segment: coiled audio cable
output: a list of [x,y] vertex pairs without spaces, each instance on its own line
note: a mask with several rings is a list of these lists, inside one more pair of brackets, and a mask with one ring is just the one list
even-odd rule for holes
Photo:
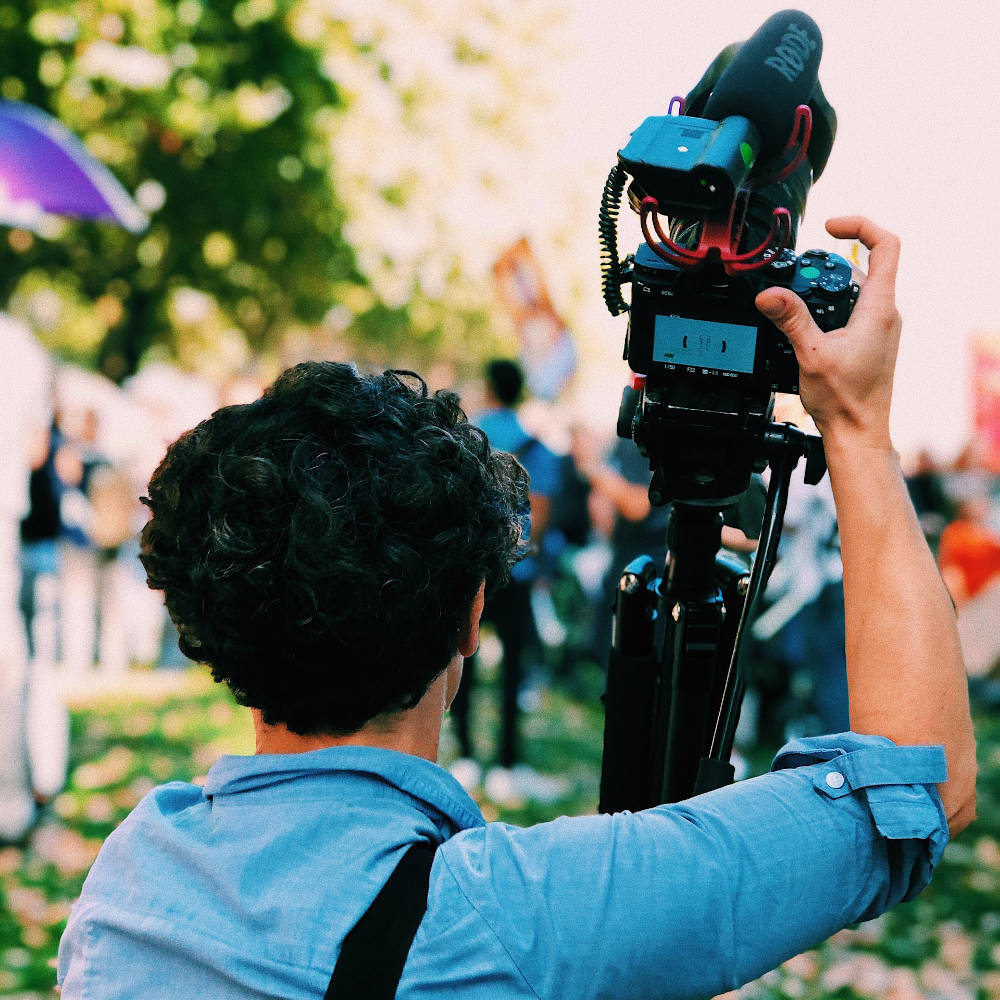
[[602,291],[605,303],[613,317],[629,310],[629,306],[622,296],[620,287],[627,279],[626,275],[632,260],[631,256],[620,261],[618,254],[617,241],[618,215],[628,174],[617,163],[609,173],[603,192],[599,218],[599,234],[601,253]]

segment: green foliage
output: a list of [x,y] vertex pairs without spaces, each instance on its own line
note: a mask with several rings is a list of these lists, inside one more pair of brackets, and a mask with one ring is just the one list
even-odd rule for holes
[[147,349],[158,340],[170,344],[183,333],[171,319],[168,307],[172,291],[188,286],[209,294],[255,350],[274,342],[289,322],[317,322],[331,305],[330,284],[335,279],[362,282],[341,231],[343,214],[331,185],[327,135],[339,102],[336,85],[320,71],[320,51],[295,37],[295,3],[87,3],[22,1],[4,6],[6,64],[0,77],[3,94],[35,103],[62,119],[152,212],[150,230],[137,237],[109,225],[71,222],[57,240],[15,238],[0,249],[1,290],[10,296],[28,274],[42,270],[65,298],[95,302],[106,329],[98,343],[80,336],[69,312],[42,332],[58,348],[120,376],[135,369]]
[[[371,355],[386,363],[399,358],[426,366],[443,354],[477,361],[489,348],[492,336],[483,306],[488,291],[481,287],[470,298],[458,268],[429,291],[393,250],[375,251],[362,266],[348,228],[354,204],[371,197],[385,209],[384,230],[412,203],[420,180],[408,170],[363,192],[338,175],[336,139],[344,136],[355,100],[338,78],[363,66],[372,69],[365,93],[380,88],[399,119],[354,123],[355,130],[422,126],[413,116],[429,99],[416,86],[395,84],[392,60],[380,52],[379,36],[359,39],[327,4],[299,0],[2,0],[0,14],[5,43],[0,58],[0,95],[37,105],[58,117],[106,164],[152,218],[148,231],[135,236],[108,224],[67,220],[42,237],[16,229],[0,239],[0,297],[33,323],[43,340],[61,355],[122,378],[149,356],[172,356],[187,367],[210,371],[262,354],[280,358],[287,339],[308,335],[313,353]],[[402,269],[392,295],[373,285],[372,271]],[[470,47],[455,43],[454,63],[470,60]],[[230,345],[223,360],[212,348],[221,337]],[[401,130],[395,145],[406,146],[407,134]],[[409,313],[421,312],[414,330]]]

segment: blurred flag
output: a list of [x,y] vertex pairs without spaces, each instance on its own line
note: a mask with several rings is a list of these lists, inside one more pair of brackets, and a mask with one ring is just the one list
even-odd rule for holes
[[39,231],[47,215],[61,215],[114,222],[133,233],[143,232],[149,220],[105,165],[90,153],[79,139],[57,120],[38,108],[16,101],[0,99],[0,224]]
[[577,370],[577,351],[571,334],[550,300],[540,267],[527,240],[523,238],[499,255],[493,266],[499,298],[511,316],[520,338],[520,358],[528,388],[534,397],[549,402],[556,398]]

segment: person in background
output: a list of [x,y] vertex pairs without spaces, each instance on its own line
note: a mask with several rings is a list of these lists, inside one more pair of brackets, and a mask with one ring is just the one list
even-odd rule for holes
[[29,485],[30,507],[20,525],[22,570],[21,579],[21,607],[28,639],[30,656],[53,665],[58,659],[59,599],[59,556],[58,545],[62,530],[60,510],[62,487],[55,465],[55,456],[60,445],[61,436],[55,419],[49,433],[45,457],[41,465],[32,470]]
[[56,669],[59,657],[60,606],[59,541],[62,529],[61,502],[62,485],[55,468],[55,457],[61,438],[56,419],[52,419],[45,460],[32,471],[29,484],[30,508],[20,525],[21,547],[21,586],[20,601],[29,653],[24,712],[27,757],[31,787],[37,805],[45,806],[64,788],[68,774],[70,743],[70,720],[64,697],[56,682]]
[[46,458],[52,414],[52,374],[50,358],[26,325],[5,313],[0,313],[0,338],[5,360],[0,369],[0,404],[3,408],[0,472],[0,842],[18,842],[29,832],[37,813],[27,735],[27,712],[29,655],[27,634],[20,604],[21,583],[20,538],[21,523],[29,511],[29,484],[32,470],[41,466]]
[[957,609],[959,633],[971,687],[990,705],[1000,705],[1000,548],[1000,533],[994,525],[994,509],[986,493],[968,488],[974,484],[966,480],[964,492],[955,494],[956,515],[941,532],[937,556],[942,576]]
[[122,600],[122,569],[118,559],[120,545],[137,533],[135,519],[137,508],[136,491],[129,477],[110,460],[101,447],[100,416],[94,408],[85,409],[74,433],[67,433],[55,457],[56,468],[65,486],[62,501],[63,541],[60,549],[62,582],[62,645],[66,672],[80,679],[94,675],[119,676],[127,670],[130,661]]
[[[523,768],[516,776],[512,770],[522,762],[519,726],[519,697],[525,677],[525,653],[538,644],[531,602],[532,589],[538,579],[540,570],[539,550],[549,524],[560,479],[559,457],[523,427],[516,412],[523,395],[524,377],[519,363],[508,359],[495,359],[485,367],[486,407],[474,420],[487,436],[494,449],[512,454],[528,473],[530,514],[523,525],[528,554],[513,567],[508,584],[487,596],[482,620],[494,628],[502,649],[501,678],[501,726],[498,751],[499,769],[488,775],[492,798],[513,800],[520,792],[515,786],[523,774],[530,784],[536,777]],[[472,735],[471,694],[475,686],[476,659],[473,655],[466,667],[466,680],[451,708],[463,759],[455,771],[470,784],[476,784],[479,766],[469,767],[476,755]]]
[[922,449],[917,454],[912,467],[907,472],[906,480],[908,489],[920,522],[932,551],[936,554],[941,534],[945,527],[954,515],[953,505],[946,491],[943,477],[932,456],[926,449]]

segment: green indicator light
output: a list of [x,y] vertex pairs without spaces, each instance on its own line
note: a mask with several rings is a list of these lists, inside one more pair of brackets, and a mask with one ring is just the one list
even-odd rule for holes
[[752,167],[755,159],[755,154],[753,149],[748,143],[740,143],[740,151],[745,165],[748,169]]
[[821,271],[813,266],[808,266],[801,269],[801,275],[807,279],[812,280],[820,277]]

